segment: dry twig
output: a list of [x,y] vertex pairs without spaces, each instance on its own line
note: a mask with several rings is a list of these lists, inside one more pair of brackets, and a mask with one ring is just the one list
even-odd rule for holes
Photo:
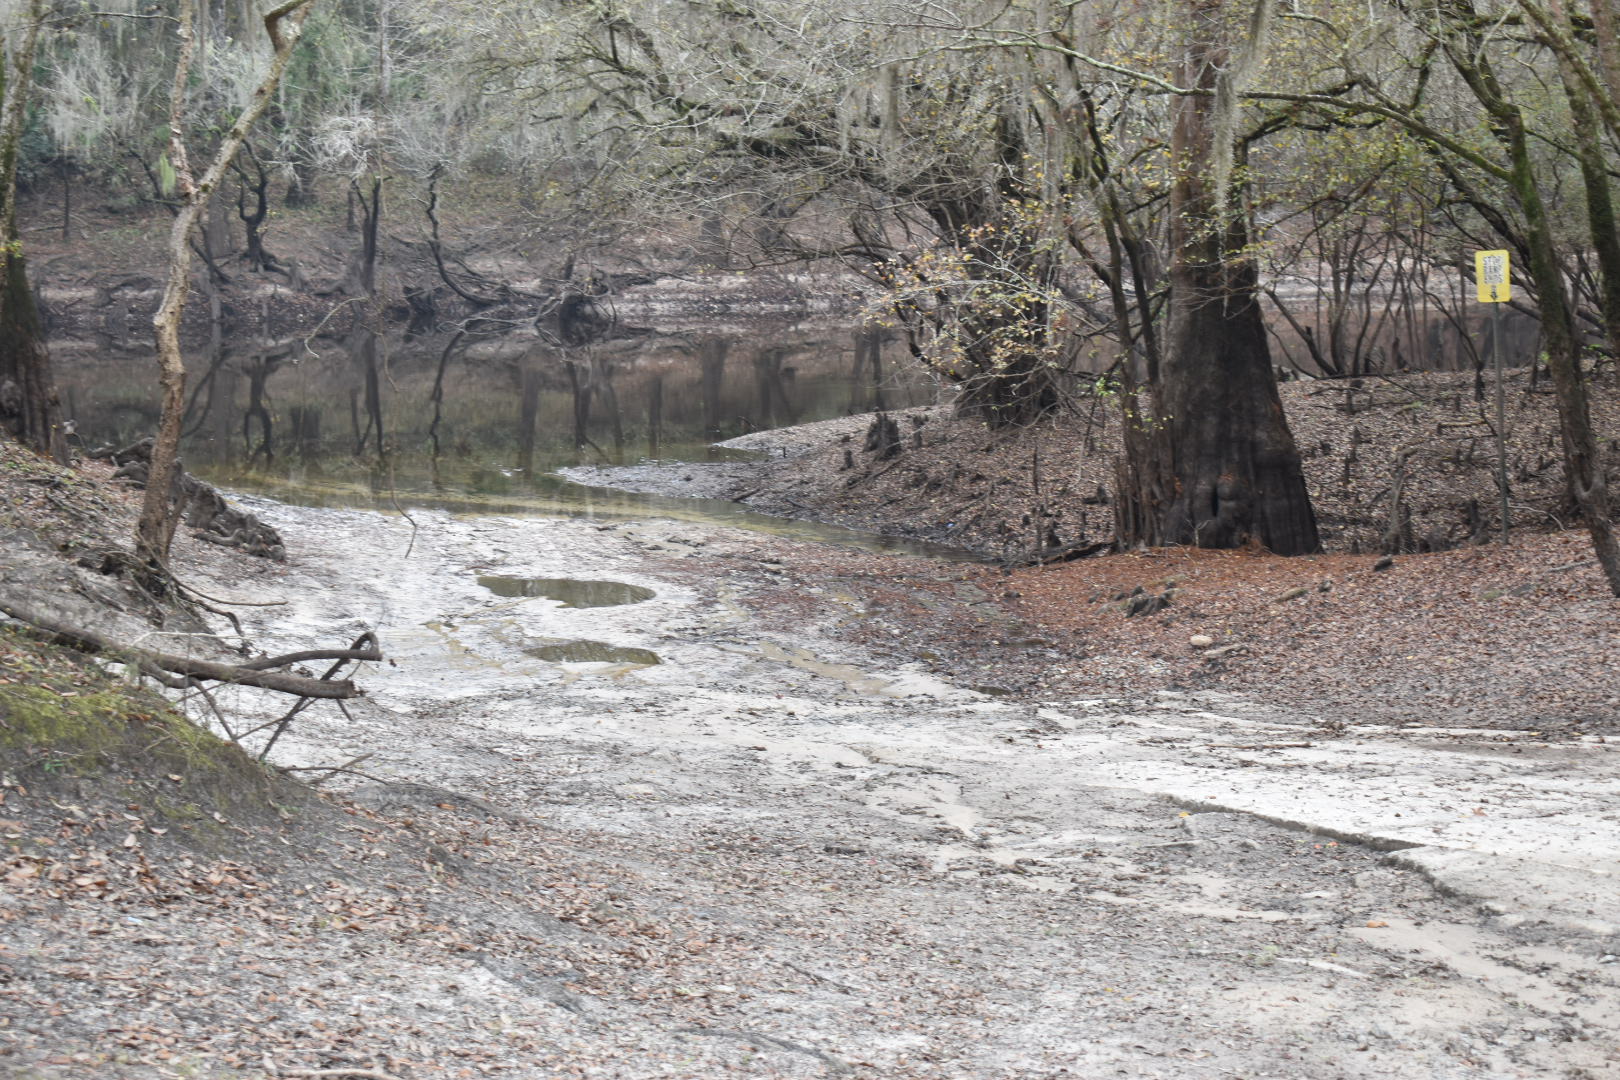
[[267,1054],[264,1059],[264,1065],[270,1076],[286,1078],[354,1078],[354,1080],[400,1080],[393,1075],[376,1069],[343,1067],[327,1069],[316,1069],[285,1067],[277,1067]]

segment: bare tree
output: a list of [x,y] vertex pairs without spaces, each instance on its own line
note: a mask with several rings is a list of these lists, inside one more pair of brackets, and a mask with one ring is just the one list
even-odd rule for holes
[[[1573,157],[1586,193],[1586,241],[1597,254],[1602,282],[1598,290],[1603,326],[1613,303],[1620,306],[1620,243],[1615,236],[1611,167],[1595,132],[1620,133],[1620,111],[1605,73],[1614,46],[1599,35],[1591,40],[1598,57],[1594,66],[1574,38],[1575,23],[1561,4],[1519,0],[1482,7],[1473,0],[1442,0],[1417,7],[1390,0],[1422,43],[1418,60],[1404,71],[1413,85],[1406,97],[1399,97],[1347,47],[1340,58],[1351,84],[1367,96],[1351,99],[1296,96],[1294,102],[1392,120],[1426,150],[1459,198],[1520,258],[1525,281],[1531,286],[1556,399],[1568,492],[1581,512],[1610,589],[1620,597],[1620,547],[1615,532],[1604,461],[1591,420],[1587,374],[1581,365],[1585,338],[1558,237],[1570,224],[1557,218],[1548,193],[1569,158],[1546,158],[1545,146],[1574,145]],[[1550,131],[1545,82],[1514,83],[1528,53],[1552,53],[1570,107],[1574,130]],[[1479,139],[1455,134],[1430,118],[1436,96],[1436,59],[1454,75],[1454,91],[1481,119]],[[1314,18],[1344,44],[1351,37],[1320,14]]]
[[162,408],[136,537],[139,554],[157,570],[166,559],[181,510],[176,495],[179,472],[178,447],[184,411],[185,368],[180,342],[181,321],[191,282],[191,234],[251,129],[268,106],[286,68],[314,0],[286,0],[262,18],[273,50],[271,63],[251,99],[222,140],[201,178],[193,175],[182,122],[194,48],[195,0],[181,0],[178,33],[180,45],[170,99],[169,159],[175,174],[180,207],[171,228],[168,247],[168,274],[162,302],[154,319]]

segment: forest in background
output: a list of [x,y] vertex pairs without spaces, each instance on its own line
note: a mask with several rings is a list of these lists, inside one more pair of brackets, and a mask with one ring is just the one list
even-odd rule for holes
[[[1468,289],[1476,249],[1512,251],[1516,313],[1540,327],[1533,355],[1558,397],[1571,496],[1619,588],[1606,478],[1614,446],[1591,427],[1585,392],[1620,343],[1620,248],[1612,202],[1620,126],[1615,0],[1333,4],[1276,2],[738,3],[441,4],[317,2],[268,106],[205,209],[192,246],[213,278],[258,273],[301,285],[297,253],[266,243],[265,228],[283,208],[343,199],[355,224],[355,254],[336,294],[432,311],[549,317],[563,345],[589,340],[593,297],[632,281],[813,263],[837,265],[867,280],[868,314],[904,334],[914,355],[956,389],[959,410],[1004,429],[1067,413],[1100,394],[1128,420],[1116,512],[1122,542],[1260,543],[1281,552],[1314,550],[1318,539],[1293,440],[1275,407],[1277,367],[1352,379],[1464,362],[1483,372],[1482,309]],[[60,227],[72,232],[74,194],[116,206],[178,205],[169,116],[178,43],[174,13],[161,6],[49,4],[11,3],[5,33],[13,59],[34,58],[9,80],[17,183],[60,191]],[[251,102],[269,62],[258,10],[243,2],[197,6],[195,52],[179,98],[184,141],[209,148]],[[383,208],[424,228],[436,276],[395,297],[375,277]],[[438,212],[459,203],[461,228],[442,236]]]

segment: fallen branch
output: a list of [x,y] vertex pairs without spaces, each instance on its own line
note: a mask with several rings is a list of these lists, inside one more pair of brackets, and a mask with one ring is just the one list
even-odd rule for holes
[[206,688],[199,685],[193,688],[198,695],[206,702],[220,726],[232,742],[240,743],[240,739],[232,730],[225,715]]
[[387,783],[385,779],[362,772],[353,767],[375,756],[372,752],[367,752],[336,766],[278,766],[283,773],[302,772],[320,772],[325,775],[308,782],[310,787],[316,787],[339,774],[355,775],[379,783]]
[[292,664],[319,660],[368,661],[379,661],[383,659],[374,637],[368,633],[360,639],[371,643],[364,647],[357,645],[348,649],[308,650],[250,661],[239,666],[249,670],[263,670],[287,666]]
[[[290,605],[288,600],[256,601],[230,600],[210,595],[178,579],[169,568],[165,567],[173,584],[182,591],[190,594],[206,602],[236,607],[279,607]],[[204,539],[203,534],[198,533],[197,538]]]
[[[331,680],[345,664],[355,660],[381,659],[380,647],[374,634],[368,630],[355,639],[348,650],[337,651],[342,653],[321,677],[321,681]],[[291,722],[310,702],[311,698],[305,695],[276,723],[275,730],[259,753],[258,759],[264,762],[280,737],[284,734]],[[344,708],[339,700],[339,709]],[[343,714],[348,717],[347,710]]]
[[1089,543],[1078,541],[1053,548],[1044,548],[1037,552],[1031,561],[1032,565],[1050,565],[1062,562],[1076,561],[1114,550],[1117,544],[1112,540]]
[[[188,679],[204,679],[225,683],[258,687],[305,698],[344,699],[358,696],[361,692],[352,681],[319,679],[141,649],[119,644],[91,631],[61,623],[10,595],[0,595],[0,612],[54,636],[83,651],[106,654],[114,658],[126,658],[150,673],[171,673]],[[380,660],[383,655],[374,645],[355,659]],[[335,650],[326,655],[348,659],[353,650]],[[173,681],[160,676],[161,680],[172,687]]]

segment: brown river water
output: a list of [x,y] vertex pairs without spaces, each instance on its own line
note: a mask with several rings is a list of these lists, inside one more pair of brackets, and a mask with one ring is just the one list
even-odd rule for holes
[[[367,340],[258,341],[190,357],[184,452],[187,469],[224,488],[304,505],[394,509],[425,505],[462,513],[699,519],[868,546],[898,546],[864,534],[765,517],[728,502],[635,494],[573,483],[554,472],[567,466],[740,461],[751,455],[714,445],[738,435],[866,412],[932,404],[937,386],[908,357],[901,342],[852,325],[820,322],[734,325],[672,332],[635,332],[580,348],[559,348],[531,335],[395,335]],[[155,364],[148,353],[79,349],[63,342],[55,352],[65,409],[83,449],[126,444],[152,432],[157,420]]]

